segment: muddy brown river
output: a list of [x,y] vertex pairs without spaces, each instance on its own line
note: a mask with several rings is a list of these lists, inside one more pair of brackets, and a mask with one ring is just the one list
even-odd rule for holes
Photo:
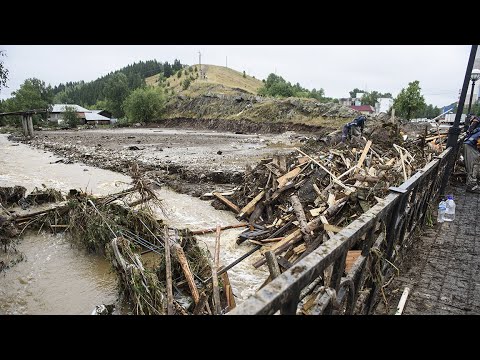
[[[90,314],[96,305],[114,303],[117,298],[116,280],[107,260],[71,246],[63,235],[29,234],[20,240],[17,249],[25,255],[26,259],[0,274],[0,314]],[[43,184],[65,192],[72,188],[79,188],[98,195],[103,195],[120,191],[128,186],[131,178],[114,172],[80,164],[55,163],[59,158],[50,153],[33,149],[24,144],[9,142],[6,135],[0,134],[0,186],[22,185],[26,187],[28,192]],[[171,226],[196,230],[213,227],[218,223],[223,226],[239,223],[231,212],[215,210],[209,203],[187,195],[179,194],[167,189],[160,189],[157,194],[163,200],[167,213],[159,215]],[[255,254],[228,271],[237,304],[252,295],[268,276],[266,268],[254,269],[252,263],[259,259],[260,254]],[[234,242],[242,229],[233,229],[222,232],[220,257],[221,265],[226,265],[237,259],[252,247],[247,244],[238,245]],[[211,234],[198,237],[203,244],[212,251],[214,247],[215,235]]]

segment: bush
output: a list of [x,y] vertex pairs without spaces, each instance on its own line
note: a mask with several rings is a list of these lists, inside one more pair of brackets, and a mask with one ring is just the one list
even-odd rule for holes
[[73,106],[65,106],[65,110],[63,114],[63,119],[66,125],[67,125],[71,128],[75,128],[79,125],[79,121],[76,110]]
[[182,84],[182,86],[183,90],[187,90],[191,83],[191,82],[190,78],[188,78],[184,80]]
[[124,103],[124,109],[130,122],[150,122],[159,119],[164,109],[166,101],[165,95],[160,87],[155,88],[152,87],[144,89],[141,88],[137,89],[128,96]]

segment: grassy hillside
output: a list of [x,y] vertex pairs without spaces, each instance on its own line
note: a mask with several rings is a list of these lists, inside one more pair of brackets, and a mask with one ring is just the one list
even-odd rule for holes
[[[202,70],[206,77],[202,79],[199,75],[200,66],[196,64],[182,70],[182,75],[180,78],[175,74],[165,80],[169,86],[176,93],[182,93],[191,96],[201,95],[210,92],[232,95],[239,92],[245,92],[251,94],[256,95],[258,90],[263,84],[261,81],[250,76],[243,77],[243,73],[229,68],[213,65],[202,65]],[[148,85],[157,85],[158,74],[144,79]],[[183,90],[182,85],[184,80],[189,77],[194,78],[187,90]]]
[[[345,122],[345,118],[353,118],[357,112],[340,104],[332,103],[322,103],[315,99],[309,98],[275,98],[258,96],[258,90],[263,86],[263,82],[250,76],[243,77],[243,73],[226,67],[211,65],[202,65],[202,72],[206,75],[206,79],[200,76],[200,68],[198,64],[183,68],[180,78],[177,73],[163,80],[168,92],[171,96],[167,103],[163,119],[182,119],[222,120],[279,123],[303,124],[338,129]],[[154,86],[158,85],[159,74],[145,79],[146,83]],[[186,90],[183,85],[186,79],[192,80]]]

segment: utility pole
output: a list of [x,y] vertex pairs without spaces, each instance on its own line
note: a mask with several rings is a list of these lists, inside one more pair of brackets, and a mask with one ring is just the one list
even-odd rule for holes
[[[474,63],[475,57],[477,51],[478,45],[472,45],[470,54],[465,74],[464,80],[456,114],[454,124],[449,128],[447,142],[447,148],[450,146],[455,153],[456,149],[458,138],[461,132],[459,125],[465,102],[467,91],[469,84]],[[445,190],[451,173],[453,169],[456,159],[451,155],[451,159],[447,165],[441,185],[439,193],[441,195],[443,195]]]
[[201,80],[203,78],[202,74],[201,61],[201,53],[200,51],[198,52],[199,56],[199,64],[200,72],[200,76]]

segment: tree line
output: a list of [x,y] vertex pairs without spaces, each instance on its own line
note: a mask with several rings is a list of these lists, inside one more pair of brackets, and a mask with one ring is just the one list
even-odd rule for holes
[[[43,80],[32,78],[25,80],[18,90],[11,93],[12,97],[5,100],[0,101],[0,112],[20,111],[34,109],[46,109],[53,103],[75,104],[92,109],[104,109],[110,111],[114,117],[121,118],[126,114],[124,104],[127,98],[138,89],[146,89],[145,78],[159,73],[162,78],[171,76],[185,67],[177,58],[172,65],[167,62],[161,63],[156,60],[142,61],[127,66],[90,82],[83,81],[62,83],[53,87],[45,84]],[[0,85],[5,86],[8,71],[3,69],[3,62],[1,77],[2,81]],[[45,119],[45,115],[35,115],[33,121],[38,122],[41,118]],[[0,125],[14,119],[0,119]],[[146,93],[151,95],[150,90]]]
[[319,90],[315,89],[309,90],[301,86],[298,82],[294,85],[287,81],[282,77],[272,73],[268,75],[267,80],[263,80],[263,86],[258,90],[258,94],[262,96],[281,97],[289,97],[310,98],[314,98],[322,102],[332,101],[333,99],[325,97],[324,89],[320,88]]

